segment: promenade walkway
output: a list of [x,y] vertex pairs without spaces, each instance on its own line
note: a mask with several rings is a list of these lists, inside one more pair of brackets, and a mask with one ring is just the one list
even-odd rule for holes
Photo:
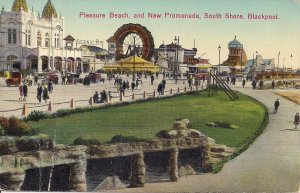
[[[270,121],[262,135],[258,137],[254,143],[244,152],[236,158],[225,164],[223,170],[217,174],[207,174],[184,177],[180,178],[178,182],[168,182],[145,184],[145,188],[120,190],[120,192],[295,192],[299,190],[300,176],[300,128],[294,131],[293,122],[293,117],[296,112],[300,112],[300,106],[274,94],[274,92],[269,90],[254,90],[249,87],[245,88],[238,86],[233,86],[234,89],[252,97],[265,104],[268,108],[270,115]],[[273,103],[279,97],[280,105],[278,114],[273,114]]]

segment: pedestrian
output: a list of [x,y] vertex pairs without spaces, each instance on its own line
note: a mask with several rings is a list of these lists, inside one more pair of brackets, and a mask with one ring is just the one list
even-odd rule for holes
[[272,88],[274,91],[275,86],[275,82],[273,78],[272,83]]
[[300,120],[300,118],[299,113],[295,113],[297,114],[294,116],[294,122],[295,128],[296,130],[299,124]]
[[278,110],[278,109],[280,105],[279,99],[277,99],[274,104],[274,113],[277,114]]
[[252,83],[252,88],[255,89],[256,89],[256,80],[254,78],[252,82],[251,85]]
[[264,82],[263,84],[263,80],[260,80],[259,85],[260,91],[262,89]]
[[189,76],[188,81],[189,88],[191,88],[192,84],[192,78],[190,77]]
[[139,80],[137,78],[136,80],[136,83],[135,86],[137,90],[139,85]]
[[23,96],[23,101],[26,101],[27,96],[28,92],[28,87],[26,82],[24,85],[23,83],[23,94],[24,98]]
[[23,101],[23,82],[21,82],[19,86],[19,101]]
[[151,75],[151,85],[153,85],[154,79],[155,79],[153,75]]
[[[160,73],[156,72],[156,78],[158,78],[159,74]],[[165,77],[165,72],[163,72],[163,77]]]
[[135,85],[134,81],[132,81],[131,86],[132,91],[134,91]]
[[65,85],[66,83],[66,77],[63,73],[62,75],[62,85]]
[[98,91],[95,91],[95,94],[93,96],[93,102],[95,103],[99,103],[100,102],[99,98],[99,94]]
[[244,79],[243,78],[242,83],[243,89],[245,86],[246,80]]
[[161,83],[159,83],[157,90],[160,96],[161,95],[162,95],[163,88],[163,84]]
[[52,93],[53,89],[53,84],[51,80],[48,82],[48,89],[49,93]]
[[[108,103],[108,99],[107,94],[105,90],[104,89],[101,93],[101,99],[103,102],[104,103]],[[111,96],[109,96],[110,97],[111,99]],[[110,93],[108,94],[110,95]]]
[[164,92],[166,84],[166,80],[164,78],[162,81],[162,93],[164,96]]
[[37,98],[39,102],[40,104],[41,102],[43,90],[43,86],[42,88],[41,84],[38,84],[37,91]]
[[38,77],[37,74],[35,74],[34,79],[34,85],[37,85],[38,81]]
[[45,85],[43,89],[43,101],[44,99],[46,104],[47,103],[47,99],[49,99],[48,89],[46,85]]

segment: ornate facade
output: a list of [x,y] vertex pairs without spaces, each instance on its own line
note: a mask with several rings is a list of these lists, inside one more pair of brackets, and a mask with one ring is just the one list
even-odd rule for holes
[[28,10],[26,0],[14,0],[11,10],[7,11],[2,7],[0,18],[0,70],[8,70],[13,68],[17,68],[24,71],[26,69],[40,71],[48,70],[71,71],[75,72],[78,68],[82,67],[81,51],[68,47],[64,43],[64,18],[58,15],[54,6],[51,0],[48,0],[42,12],[42,16],[38,11],[37,15],[33,10]]
[[239,66],[247,64],[247,57],[246,53],[243,48],[243,44],[242,44],[236,39],[236,35],[234,39],[234,40],[229,42],[228,45],[229,52],[228,59],[225,61],[223,63],[224,66],[233,66],[231,67]]

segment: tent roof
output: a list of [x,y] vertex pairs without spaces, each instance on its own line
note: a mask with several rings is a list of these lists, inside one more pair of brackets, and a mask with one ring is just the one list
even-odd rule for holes
[[135,55],[136,56],[131,56],[127,58],[122,59],[116,62],[120,64],[126,64],[124,63],[129,64],[134,64],[132,63],[139,64],[151,64],[155,65],[151,62],[147,61],[142,58]]

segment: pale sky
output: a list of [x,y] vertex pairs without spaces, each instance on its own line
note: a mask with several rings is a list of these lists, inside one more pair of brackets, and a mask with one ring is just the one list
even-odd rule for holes
[[[209,59],[212,64],[218,64],[218,46],[221,45],[221,62],[227,59],[228,52],[227,45],[229,41],[233,40],[235,35],[244,46],[248,59],[252,58],[256,51],[265,58],[274,58],[277,66],[277,55],[280,50],[280,66],[282,66],[285,57],[285,65],[300,68],[300,0],[209,0],[52,0],[57,12],[65,18],[65,35],[71,34],[75,39],[92,40],[98,39],[105,42],[104,48],[107,48],[106,40],[113,35],[116,30],[124,24],[131,23],[138,23],[146,27],[153,35],[156,47],[163,43],[167,44],[172,42],[175,36],[179,36],[181,45],[185,48],[189,49],[193,48],[194,40],[195,39],[198,52],[197,56],[206,53],[203,57]],[[150,12],[163,14],[167,12],[172,13],[196,13],[200,15],[201,19],[172,19],[168,18],[154,19],[145,18],[141,19],[132,18],[135,13],[143,13],[146,15]],[[27,4],[29,8],[33,7],[35,13],[38,11],[41,13],[47,0],[27,0]],[[267,20],[248,20],[248,13],[272,15],[277,15],[279,19]],[[106,18],[102,19],[88,19],[79,17],[80,12],[91,13],[102,13],[106,14]],[[128,13],[131,19],[113,19],[107,17],[110,12],[121,13]],[[238,14],[242,14],[245,19],[224,19],[225,13]],[[216,14],[221,13],[222,19],[204,19],[204,13]],[[6,10],[10,10],[14,0],[2,0],[1,2]]]

